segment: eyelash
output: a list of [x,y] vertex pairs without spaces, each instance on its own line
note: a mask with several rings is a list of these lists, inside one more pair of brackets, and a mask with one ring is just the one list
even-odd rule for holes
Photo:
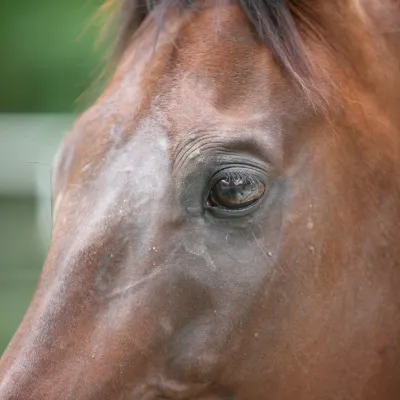
[[255,181],[254,176],[246,171],[237,172],[235,171],[228,171],[224,174],[219,175],[219,179],[223,179],[229,182],[234,182],[240,180],[245,180],[249,183],[254,183]]

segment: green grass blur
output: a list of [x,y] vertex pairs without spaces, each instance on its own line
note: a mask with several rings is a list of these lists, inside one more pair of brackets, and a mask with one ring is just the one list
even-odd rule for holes
[[[94,94],[85,95],[104,67],[105,53],[100,50],[95,51],[95,44],[100,28],[93,23],[93,17],[101,4],[102,0],[2,0],[0,10],[0,117],[6,113],[80,113],[92,99]],[[45,246],[40,242],[37,225],[37,200],[34,195],[16,195],[0,191],[0,356],[23,317],[37,283],[38,278],[45,256]],[[17,174],[12,169],[2,170],[0,174]],[[6,132],[11,141],[14,132]]]

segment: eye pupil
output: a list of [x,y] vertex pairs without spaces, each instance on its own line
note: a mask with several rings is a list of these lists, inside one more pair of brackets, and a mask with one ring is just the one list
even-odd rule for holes
[[240,176],[227,176],[215,183],[209,194],[208,201],[209,206],[213,207],[217,207],[234,210],[238,210],[246,208],[255,203],[264,195],[265,189],[265,185],[257,179],[238,175]]

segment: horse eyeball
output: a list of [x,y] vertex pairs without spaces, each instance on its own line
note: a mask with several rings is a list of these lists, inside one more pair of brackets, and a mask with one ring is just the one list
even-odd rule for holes
[[234,210],[238,210],[246,208],[257,202],[264,194],[266,190],[265,184],[254,178],[239,176],[232,177],[228,176],[216,182],[210,191],[207,201],[209,206],[213,207],[217,207]]

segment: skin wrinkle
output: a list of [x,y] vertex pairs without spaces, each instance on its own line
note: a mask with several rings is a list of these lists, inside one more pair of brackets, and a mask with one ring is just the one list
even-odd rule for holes
[[173,150],[174,166],[180,164],[182,158],[188,150],[187,149],[189,146],[189,150],[196,151],[196,144],[202,145],[204,141],[210,141],[210,139],[216,139],[215,136],[208,134],[208,130],[204,130],[199,132],[190,133],[187,138],[183,143],[178,143],[179,147],[177,147]]
[[218,149],[223,149],[223,142],[216,139],[212,137],[208,137],[206,138],[199,138],[193,142],[189,144],[187,144],[181,152],[179,159],[174,163],[175,167],[174,168],[175,170],[179,170],[185,167],[188,162],[192,162],[194,157],[202,158],[202,152],[207,151],[212,152],[213,150],[215,151]]
[[[95,105],[79,119],[65,139],[55,169],[54,195],[57,201],[52,241],[39,286],[24,320],[0,362],[0,398],[6,400],[106,400],[110,399],[253,400],[398,400],[400,393],[399,373],[400,345],[399,247],[400,223],[399,139],[398,52],[395,39],[382,36],[388,16],[367,0],[334,1],[322,0],[312,10],[319,31],[308,34],[311,27],[295,19],[308,58],[315,64],[315,83],[325,100],[313,105],[281,69],[268,46],[256,37],[254,27],[237,3],[216,6],[211,0],[201,12],[179,12],[173,7],[165,16],[166,27],[158,32],[154,16],[147,19],[135,35],[130,36],[113,78]],[[203,208],[211,178],[226,167],[235,167],[235,174],[258,177],[268,185],[267,194],[247,216],[233,219]]]
[[[282,161],[279,156],[280,144],[275,138],[257,141],[253,137],[258,131],[254,129],[247,132],[243,131],[239,133],[233,132],[229,132],[230,140],[226,139],[222,141],[208,134],[185,140],[174,158],[173,167],[174,171],[184,168],[184,154],[186,154],[187,159],[191,160],[191,155],[199,155],[198,152],[201,149],[207,149],[206,145],[210,145],[210,149],[214,146],[221,145],[221,147],[216,147],[213,152],[217,155],[219,151],[221,155],[241,151],[245,154],[253,154],[263,158],[268,164],[273,165],[275,169],[281,168]],[[269,130],[264,128],[262,131],[263,133]],[[261,166],[262,164],[257,162]]]

